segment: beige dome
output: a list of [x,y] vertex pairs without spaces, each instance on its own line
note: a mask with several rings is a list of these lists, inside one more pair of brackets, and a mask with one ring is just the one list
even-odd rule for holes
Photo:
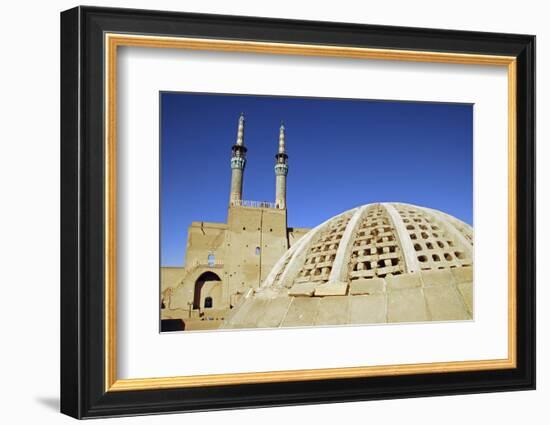
[[440,320],[463,320],[472,318],[472,297],[473,233],[470,226],[452,216],[436,210],[400,203],[381,203],[365,205],[345,212],[312,229],[290,249],[276,264],[260,288],[246,295],[226,321],[223,327],[269,327]]

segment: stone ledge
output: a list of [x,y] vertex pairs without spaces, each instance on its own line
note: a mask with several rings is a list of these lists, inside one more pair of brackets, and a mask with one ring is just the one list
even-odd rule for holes
[[455,283],[455,280],[451,271],[451,269],[435,269],[437,270],[422,271],[421,273],[422,279],[424,283],[424,286],[428,286],[443,285]]
[[408,274],[394,275],[389,275],[385,277],[387,284],[387,290],[397,290],[406,289],[419,288],[423,285],[419,273],[406,273]]
[[375,278],[371,279],[363,279],[355,280],[350,283],[350,295],[367,295],[377,293],[383,293],[385,290],[385,283],[384,279],[380,278]]
[[414,288],[412,289],[405,289],[393,291],[388,294],[387,317],[389,322],[393,323],[400,322],[424,322],[430,320],[421,288]]
[[466,267],[452,268],[451,271],[457,283],[473,282],[473,267],[467,266]]
[[317,296],[344,296],[347,292],[348,284],[343,282],[337,282],[333,283],[329,283],[318,286],[315,290],[314,295]]
[[438,285],[424,288],[425,297],[431,317],[431,320],[436,321],[461,320],[470,320],[471,316],[467,310],[465,304],[462,300],[460,295],[453,285],[443,286],[445,285]]
[[293,298],[285,317],[279,327],[287,327],[310,326],[314,324],[317,314],[321,298],[309,297],[297,297]]
[[334,296],[327,296],[320,299],[317,315],[315,319],[315,325],[338,325],[349,324],[349,304],[352,297]]
[[293,285],[291,289],[287,292],[291,296],[306,296],[310,297],[313,296],[316,287],[318,287],[318,284],[312,283],[304,283],[302,284],[297,284]]
[[350,317],[349,324],[359,324],[382,323],[386,322],[386,295],[383,293],[378,293],[376,294],[350,297]]

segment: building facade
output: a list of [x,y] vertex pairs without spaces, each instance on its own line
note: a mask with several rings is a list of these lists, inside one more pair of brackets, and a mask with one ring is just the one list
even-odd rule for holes
[[286,152],[285,127],[281,123],[277,152],[275,156],[275,202],[248,201],[243,198],[243,187],[247,148],[245,144],[245,117],[242,113],[238,120],[237,139],[231,150],[231,179],[227,218],[227,223],[192,222],[188,230],[184,267],[161,267],[161,317],[163,325],[177,327],[172,329],[198,330],[218,328],[230,311],[246,294],[260,288],[276,263],[309,229],[288,227],[286,194],[288,167],[288,156]]

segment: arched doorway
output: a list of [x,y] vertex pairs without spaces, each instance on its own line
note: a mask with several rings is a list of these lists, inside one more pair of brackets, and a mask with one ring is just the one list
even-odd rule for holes
[[[193,305],[193,309],[200,309],[201,305],[202,294],[202,290],[205,284],[205,283],[215,281],[221,281],[218,275],[210,271],[208,271],[201,274],[197,279],[195,283],[194,290]],[[209,308],[212,308],[212,298],[209,301]]]

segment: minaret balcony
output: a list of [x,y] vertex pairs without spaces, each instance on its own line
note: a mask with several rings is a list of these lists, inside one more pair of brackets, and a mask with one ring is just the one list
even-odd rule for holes
[[231,168],[234,169],[244,169],[246,161],[244,157],[239,156],[235,156],[231,158]]
[[277,209],[278,207],[275,202],[261,201],[256,201],[246,200],[234,199],[236,200],[231,200],[230,205],[236,207],[262,208],[266,208]]
[[288,166],[289,165],[285,164],[277,163],[274,168],[275,170],[275,174],[277,175],[281,175],[286,176],[288,173]]

